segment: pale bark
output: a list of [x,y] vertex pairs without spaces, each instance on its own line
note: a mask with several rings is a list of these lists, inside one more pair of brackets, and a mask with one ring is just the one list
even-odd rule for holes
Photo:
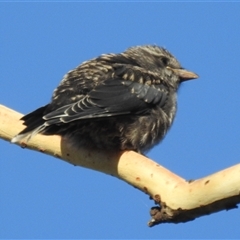
[[[240,164],[234,166],[198,180],[189,182],[173,173],[157,163],[135,152],[131,151],[117,152],[113,153],[109,152],[94,150],[77,149],[68,144],[68,142],[58,136],[49,136],[37,135],[31,139],[28,143],[22,142],[20,146],[51,155],[75,165],[88,168],[114,176],[121,179],[151,196],[160,207],[154,207],[151,211],[152,218],[148,224],[151,226],[164,222],[172,222],[177,223],[192,220],[197,217],[212,213],[221,210],[235,208],[237,203],[240,203]],[[19,132],[24,128],[20,120],[21,114],[4,106],[0,105],[0,138],[9,141]]]

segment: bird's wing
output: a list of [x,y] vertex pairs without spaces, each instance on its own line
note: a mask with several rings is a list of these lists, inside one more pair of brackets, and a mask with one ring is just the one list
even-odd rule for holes
[[151,85],[143,84],[136,82],[128,80],[116,79],[108,79],[96,87],[92,90],[80,100],[74,103],[58,108],[58,109],[47,114],[43,117],[46,121],[46,124],[49,125],[61,123],[66,123],[82,119],[101,118],[119,115],[134,114],[140,114],[144,112],[148,111],[151,106],[158,105],[161,107],[164,104],[167,97],[167,94],[164,88],[160,85]]

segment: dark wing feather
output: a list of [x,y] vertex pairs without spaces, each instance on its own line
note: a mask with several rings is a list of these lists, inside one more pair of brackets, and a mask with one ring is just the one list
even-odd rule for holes
[[43,117],[46,121],[48,125],[61,123],[62,122],[66,123],[77,120],[84,119],[95,118],[99,118],[119,115],[134,114],[140,114],[150,110],[149,109],[150,105],[158,105],[161,107],[164,103],[167,97],[167,94],[161,86],[161,85],[156,86],[152,85],[152,86],[131,81],[118,79],[109,79],[104,82],[96,87],[80,100],[78,102],[64,106],[54,111],[47,114]]
[[29,139],[36,134],[42,132],[54,134],[57,129],[61,124],[83,119],[100,118],[130,114],[135,115],[142,114],[150,112],[152,107],[156,105],[160,107],[164,105],[168,96],[167,89],[164,85],[160,76],[139,66],[135,60],[129,59],[124,55],[112,55],[110,54],[85,62],[75,69],[66,74],[60,84],[54,92],[51,103],[23,117],[26,128],[11,140],[17,142],[26,137]]

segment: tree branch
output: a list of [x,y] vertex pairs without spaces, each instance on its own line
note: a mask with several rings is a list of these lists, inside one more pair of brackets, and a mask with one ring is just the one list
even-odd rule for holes
[[[76,149],[65,140],[57,136],[51,136],[37,135],[27,143],[23,142],[19,143],[22,147],[45,153],[68,162],[72,164],[102,172],[116,177],[126,182],[139,189],[150,196],[160,206],[154,207],[150,211],[152,218],[148,224],[150,226],[165,222],[169,222],[176,223],[189,221],[201,216],[222,210],[236,208],[236,204],[240,202],[240,164],[234,166],[204,178],[189,182],[171,172],[155,162],[133,151],[115,152],[109,152],[97,150]],[[20,120],[21,114],[4,106],[0,105],[0,138],[8,141],[24,128]]]

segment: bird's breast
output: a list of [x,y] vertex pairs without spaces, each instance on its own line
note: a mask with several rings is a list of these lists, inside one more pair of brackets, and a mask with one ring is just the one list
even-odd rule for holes
[[164,137],[171,126],[173,122],[175,116],[176,110],[176,99],[175,94],[168,99],[166,103],[163,107],[157,106],[153,107],[147,114],[138,116],[134,116],[128,123],[120,126],[121,136],[121,145],[122,143],[121,149],[132,149],[140,151],[138,152],[143,152],[148,150],[161,141]]

